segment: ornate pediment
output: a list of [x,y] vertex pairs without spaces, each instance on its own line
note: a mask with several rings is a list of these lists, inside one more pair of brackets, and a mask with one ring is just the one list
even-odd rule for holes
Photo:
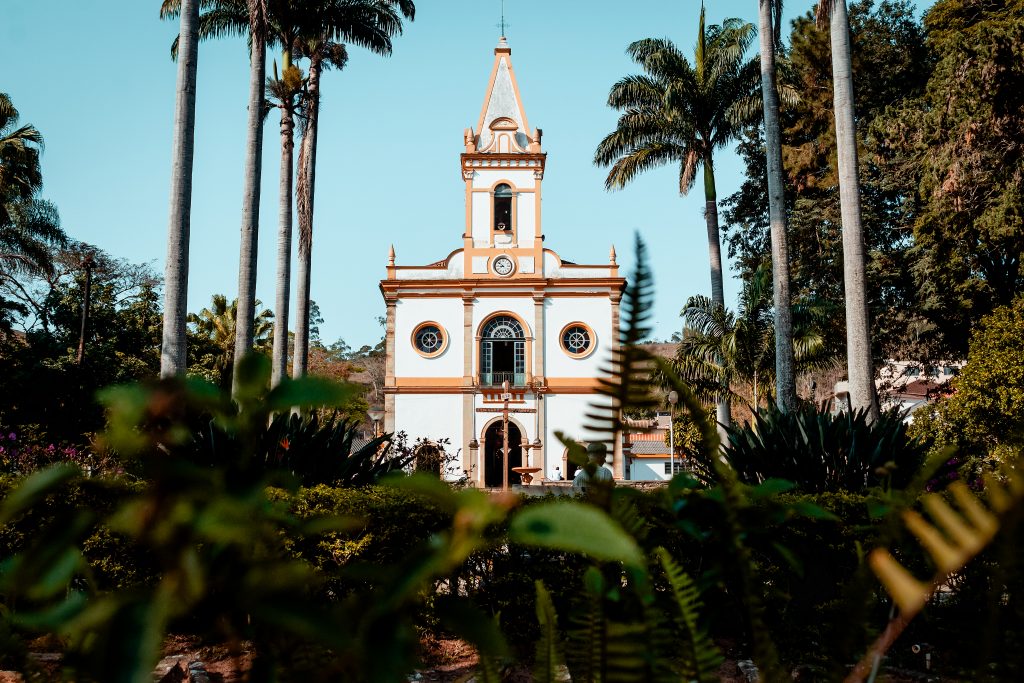
[[498,117],[491,122],[489,126],[490,129],[496,131],[516,131],[519,127],[518,123],[513,119],[509,117]]

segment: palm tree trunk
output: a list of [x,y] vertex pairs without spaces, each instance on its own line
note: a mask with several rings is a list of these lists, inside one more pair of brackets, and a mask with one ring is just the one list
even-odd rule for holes
[[776,399],[778,407],[782,412],[790,412],[796,408],[795,368],[788,254],[787,221],[784,194],[781,136],[779,117],[779,101],[775,76],[775,52],[774,3],[781,0],[759,0],[759,28],[761,64],[761,85],[763,101],[773,278],[776,384]]
[[851,405],[853,409],[867,409],[869,422],[878,419],[878,406],[875,393],[866,288],[865,261],[859,193],[856,129],[854,109],[849,24],[845,0],[834,0],[830,24],[834,90],[834,109],[843,236],[844,280],[847,332],[847,347]]
[[307,121],[299,157],[299,167],[297,189],[297,204],[299,225],[298,272],[296,298],[296,323],[293,364],[293,377],[301,377],[307,373],[309,338],[309,316],[311,285],[311,258],[316,155],[318,124],[320,61],[315,57],[310,60],[307,84]]
[[276,305],[272,361],[272,386],[278,386],[287,375],[289,303],[290,291],[292,227],[292,204],[293,138],[294,122],[292,108],[289,103],[284,103],[281,109],[281,155],[279,189],[279,225],[277,259]]
[[[712,158],[704,159],[703,167],[705,190],[705,214],[707,229],[711,276],[712,300],[717,306],[725,308],[723,274],[720,240],[716,189]],[[728,395],[728,387],[725,387],[717,402],[716,418],[723,441],[725,437],[725,429],[731,425],[731,418]]]
[[178,61],[169,217],[167,258],[165,269],[165,294],[161,357],[161,377],[183,376],[187,369],[186,342],[186,328],[192,176],[194,149],[199,0],[182,0],[181,5]]
[[[238,360],[251,351],[253,344],[253,329],[256,293],[260,194],[262,171],[263,125],[263,113],[266,71],[266,49],[263,16],[255,16],[260,13],[259,3],[250,0],[249,7],[251,26],[250,86],[247,124],[248,128],[245,167],[239,261],[239,290],[235,334],[234,360]],[[236,371],[233,376],[232,394],[237,395],[238,379]],[[239,364],[234,364],[235,371]]]

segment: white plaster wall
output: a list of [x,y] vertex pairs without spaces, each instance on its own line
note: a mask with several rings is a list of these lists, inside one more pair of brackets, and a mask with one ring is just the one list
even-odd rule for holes
[[595,403],[610,405],[609,399],[597,395],[577,394],[548,394],[542,402],[545,407],[545,426],[546,436],[544,441],[549,459],[549,469],[560,463],[551,462],[549,458],[554,457],[560,461],[564,448],[555,435],[555,431],[561,431],[578,441],[589,441],[604,437],[585,430],[586,414],[591,411],[590,404]]
[[[536,438],[537,432],[536,426],[537,420],[537,413],[511,414],[512,419],[517,423],[526,438],[531,442]],[[501,414],[489,412],[485,413],[475,412],[473,420],[473,434],[483,444],[482,435],[486,424],[496,418],[500,418]],[[537,402],[534,394],[526,394],[524,403],[510,404],[510,409],[537,409]],[[484,394],[478,393],[475,397],[474,410],[481,408],[501,408],[503,404],[499,402],[484,402]]]
[[454,273],[448,268],[443,269],[437,268],[426,268],[404,269],[395,270],[396,279],[402,280],[417,279],[437,280],[452,279],[457,279],[461,277],[461,273]]
[[489,162],[493,165],[474,168],[473,188],[490,190],[494,186],[500,182],[507,182],[515,189],[533,189],[536,184],[533,168],[526,166],[527,161],[499,159]]
[[665,466],[669,459],[642,458],[644,459],[633,459],[630,466],[629,479],[636,481],[657,481],[666,480],[670,478],[665,472]]
[[[556,297],[547,299],[545,303],[545,354],[546,358],[545,377],[598,377],[603,375],[602,369],[607,367],[610,356],[612,335],[611,302],[607,294],[594,298]],[[563,328],[571,322],[584,322],[594,330],[596,348],[588,357],[579,359],[574,358],[565,353],[561,346],[560,334]]]
[[536,197],[535,193],[519,193],[517,201],[517,229],[518,241],[520,246],[532,246],[536,233],[535,209],[536,203]]
[[[397,378],[408,377],[462,377],[464,353],[463,346],[463,304],[460,298],[410,298],[399,299],[396,305],[395,324],[395,374]],[[428,321],[434,321],[442,326],[448,338],[448,346],[442,354],[433,358],[424,358],[413,348],[412,333],[419,324]]]
[[453,454],[462,447],[462,394],[397,394],[395,398],[395,432],[405,431],[408,436],[410,447],[418,437],[436,441],[443,438],[451,439],[447,449],[449,454]]
[[543,255],[543,275],[546,277],[553,277],[555,273],[559,272],[559,261],[558,257],[551,253],[545,251]]
[[491,197],[489,193],[479,192],[474,192],[471,194],[472,210],[472,236],[474,241],[474,245],[479,247],[486,246],[489,242],[492,230],[490,222],[491,219],[490,208]]

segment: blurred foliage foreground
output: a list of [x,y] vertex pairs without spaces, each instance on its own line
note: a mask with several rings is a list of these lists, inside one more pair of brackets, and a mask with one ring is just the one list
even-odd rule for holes
[[[615,407],[588,414],[592,430],[620,439],[625,409],[652,405],[652,368],[677,394],[698,432],[695,476],[681,472],[666,487],[645,493],[595,481],[576,499],[532,499],[457,488],[426,474],[404,475],[409,456],[390,454],[383,439],[355,452],[347,425],[312,415],[351,400],[351,388],[315,378],[286,381],[268,392],[269,364],[258,355],[242,359],[235,402],[204,382],[171,380],[101,391],[108,427],[95,448],[122,460],[118,477],[87,477],[80,464],[58,463],[22,479],[0,479],[0,668],[38,673],[28,649],[40,636],[59,651],[65,680],[148,683],[169,633],[190,634],[235,653],[254,652],[246,681],[405,681],[421,664],[421,642],[426,635],[464,639],[479,652],[478,681],[497,681],[527,665],[539,681],[716,681],[725,658],[752,660],[762,680],[873,680],[881,663],[922,668],[921,656],[968,680],[1020,680],[1024,671],[1024,575],[1019,558],[1024,481],[1009,464],[965,482],[934,476],[955,459],[942,447],[926,456],[892,414],[873,426],[857,415],[831,418],[811,409],[786,417],[760,414],[750,432],[734,432],[724,450],[698,399],[668,364],[641,348],[652,293],[639,240],[638,269],[624,295],[621,345],[599,390]],[[583,447],[563,438],[572,459],[594,474]],[[327,462],[309,456],[316,451],[343,455]]]
[[[802,493],[781,478],[743,484],[720,458],[708,458],[708,483],[680,474],[664,489],[650,494],[592,485],[583,500],[528,500],[451,487],[427,475],[397,476],[376,487],[301,486],[301,478],[256,459],[273,413],[340,403],[348,398],[346,388],[314,379],[289,382],[266,394],[266,363],[255,358],[245,366],[246,383],[237,406],[203,383],[166,382],[112,389],[101,396],[110,416],[104,443],[142,477],[87,478],[76,464],[58,464],[21,480],[6,479],[0,514],[1,668],[33,671],[26,642],[43,634],[58,637],[66,680],[150,681],[167,633],[190,633],[240,651],[243,643],[256,654],[248,680],[404,681],[420,664],[420,639],[425,632],[463,638],[481,654],[478,680],[500,680],[508,664],[532,665],[537,680],[611,681],[717,681],[724,654],[755,660],[763,680],[785,680],[794,661],[810,680],[863,679],[905,628],[935,648],[964,649],[960,657],[943,656],[950,666],[980,666],[978,679],[1002,680],[1019,666],[1020,649],[996,652],[1019,639],[1021,573],[1005,544],[988,546],[997,535],[1014,544],[1022,485],[1015,475],[988,478],[986,504],[960,483],[951,488],[956,510],[936,493],[919,498],[929,467],[904,489]],[[188,427],[198,414],[211,416],[207,438]],[[719,447],[714,429],[704,428],[701,439],[708,454]],[[196,454],[197,441],[218,449],[219,462]],[[909,647],[889,653],[892,661],[912,665]],[[909,623],[931,598],[930,622]],[[868,571],[871,564],[893,597],[891,603]],[[689,409],[706,425],[698,404],[688,395]],[[931,523],[912,509],[923,506]]]

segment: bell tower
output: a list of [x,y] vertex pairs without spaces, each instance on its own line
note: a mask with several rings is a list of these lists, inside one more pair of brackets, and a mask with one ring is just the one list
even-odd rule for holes
[[463,142],[466,150],[461,154],[461,167],[466,193],[466,225],[464,235],[464,271],[467,278],[503,278],[518,279],[539,277],[543,266],[543,234],[541,228],[541,187],[547,158],[541,147],[541,129],[530,129],[511,61],[511,50],[503,36],[494,51],[495,56],[489,82],[476,128],[465,129]]

